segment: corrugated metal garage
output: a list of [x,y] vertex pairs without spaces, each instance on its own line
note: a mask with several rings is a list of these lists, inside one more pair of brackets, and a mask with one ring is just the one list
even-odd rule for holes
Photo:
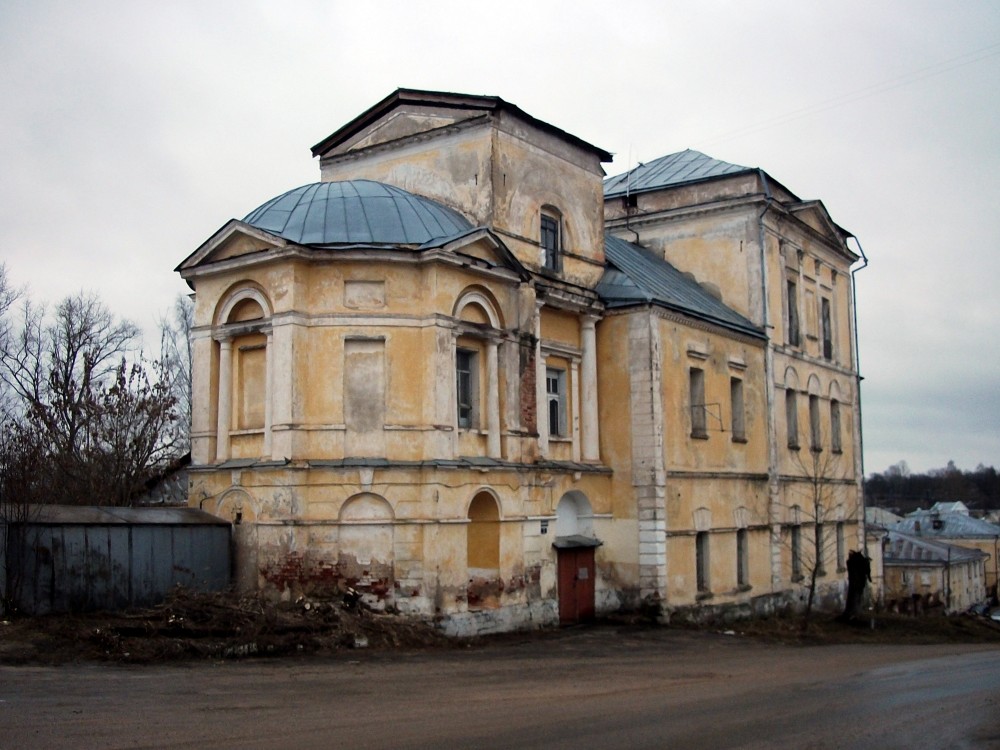
[[80,506],[38,506],[28,523],[0,526],[0,538],[3,542],[0,562],[5,562],[4,588],[16,602],[19,610],[31,614],[127,608],[161,602],[172,587],[179,585],[192,590],[208,591],[225,589],[230,583],[230,523],[195,508],[111,508]]

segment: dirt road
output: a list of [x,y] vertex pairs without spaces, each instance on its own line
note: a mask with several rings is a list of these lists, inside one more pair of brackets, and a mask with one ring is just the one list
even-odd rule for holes
[[780,748],[955,747],[1000,748],[1000,647],[976,645],[907,646],[875,645],[786,646],[757,643],[736,636],[655,629],[598,627],[459,650],[401,653],[358,652],[336,659],[224,662],[148,667],[77,666],[0,668],[0,748],[329,748],[572,748],[757,747]]

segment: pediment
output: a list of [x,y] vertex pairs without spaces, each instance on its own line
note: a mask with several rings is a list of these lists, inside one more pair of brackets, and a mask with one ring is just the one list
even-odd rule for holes
[[821,236],[831,245],[841,251],[848,252],[846,245],[846,237],[850,235],[840,228],[831,217],[820,200],[802,202],[789,206],[789,210],[796,218]]
[[432,248],[424,247],[429,250],[442,250],[456,256],[467,258],[484,267],[493,268],[502,268],[514,272],[523,280],[527,280],[531,277],[527,270],[496,234],[486,228],[481,227],[449,240],[446,240]]
[[204,265],[246,256],[253,256],[266,251],[278,249],[289,244],[284,239],[237,220],[231,220],[216,232],[175,269],[180,272]]
[[418,112],[396,111],[358,134],[348,145],[347,151],[357,150],[401,139],[451,125],[465,117],[460,118],[451,113],[433,112]]

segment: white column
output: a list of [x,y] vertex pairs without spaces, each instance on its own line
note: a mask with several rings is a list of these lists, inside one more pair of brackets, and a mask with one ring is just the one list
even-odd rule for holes
[[546,390],[546,366],[541,343],[541,311],[542,303],[536,303],[535,331],[536,343],[535,350],[536,372],[536,416],[540,457],[548,457],[549,451],[548,414]]
[[230,435],[232,400],[232,339],[227,338],[220,340],[220,352],[218,388],[217,454],[215,459],[219,462],[223,462],[229,459],[230,447]]
[[273,379],[273,332],[270,328],[265,331],[266,336],[265,365],[265,372],[264,415],[263,457],[274,459],[282,458],[272,454],[272,401]]
[[581,460],[581,395],[580,370],[578,361],[574,358],[570,364],[570,381],[571,393],[567,395],[567,408],[572,407],[568,414],[570,421],[570,430],[572,441],[572,459],[575,463]]
[[596,333],[595,327],[597,320],[596,316],[585,315],[581,321],[582,367],[582,391],[581,402],[583,457],[584,461],[600,461],[600,456],[597,372]]
[[295,366],[295,351],[294,342],[296,327],[291,323],[272,324],[272,332],[268,339],[267,355],[270,366],[268,373],[268,402],[271,408],[270,448],[271,454],[275,459],[293,458],[298,455],[294,444],[296,419],[293,412],[295,380],[298,376]]
[[501,458],[500,402],[499,393],[498,360],[498,352],[499,342],[492,340],[486,341],[487,357],[487,426],[488,434],[487,455],[491,458]]

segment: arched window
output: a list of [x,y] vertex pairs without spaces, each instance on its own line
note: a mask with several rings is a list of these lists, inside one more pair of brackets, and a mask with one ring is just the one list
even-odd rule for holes
[[[452,313],[456,322],[454,344],[455,422],[456,432],[486,430],[486,455],[493,458],[501,458],[499,353],[503,320],[499,306],[491,294],[483,288],[473,287],[465,291],[457,300]],[[482,451],[482,446],[470,449]]]
[[[232,457],[269,457],[271,417],[271,366],[269,352],[271,307],[267,298],[259,288],[246,286],[230,291],[217,310],[213,335],[218,343],[217,416],[217,460],[224,461]],[[234,435],[243,441],[236,446],[232,442]]]
[[473,498],[468,511],[467,560],[470,577],[495,577],[500,567],[500,514],[496,499],[488,492],[482,491]]

